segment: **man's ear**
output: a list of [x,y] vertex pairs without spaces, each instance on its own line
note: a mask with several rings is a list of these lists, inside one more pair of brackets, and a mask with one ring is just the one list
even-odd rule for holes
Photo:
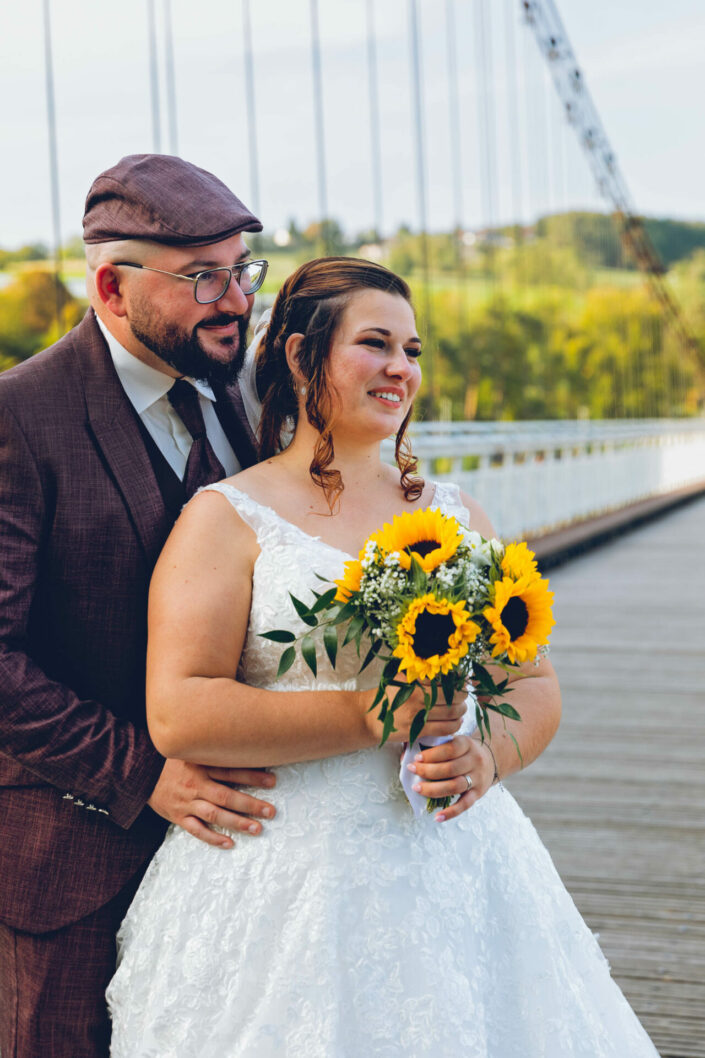
[[289,369],[297,386],[305,381],[304,377],[301,372],[298,361],[299,356],[304,339],[303,333],[293,333],[287,339],[285,346],[285,353]]
[[100,300],[113,314],[119,317],[127,316],[123,287],[123,281],[116,266],[105,261],[96,268],[94,276],[95,289]]

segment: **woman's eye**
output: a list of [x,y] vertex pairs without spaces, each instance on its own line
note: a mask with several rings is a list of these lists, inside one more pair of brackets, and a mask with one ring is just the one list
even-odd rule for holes
[[384,348],[385,344],[382,339],[368,338],[363,340],[363,344],[364,344],[373,348],[380,349]]
[[405,350],[407,356],[411,358],[417,359],[421,356],[422,352],[421,348],[414,347]]

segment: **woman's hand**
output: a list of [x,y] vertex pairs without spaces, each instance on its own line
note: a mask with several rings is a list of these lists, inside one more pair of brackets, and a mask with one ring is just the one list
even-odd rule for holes
[[416,791],[429,798],[457,797],[456,801],[448,807],[440,810],[435,816],[436,821],[444,821],[459,816],[479,800],[493,784],[495,777],[495,766],[490,747],[487,743],[483,744],[478,736],[458,735],[450,741],[422,751],[408,767],[420,780],[413,786]]
[[[431,739],[455,735],[460,728],[467,709],[467,691],[458,691],[454,696],[452,704],[448,706],[443,698],[429,712],[424,726],[418,738]],[[407,701],[394,712],[394,730],[389,737],[390,742],[408,742],[412,722],[417,713],[425,708],[424,686],[417,686]],[[364,692],[361,696],[362,706],[365,710],[368,727],[378,743],[382,740],[383,723],[378,719],[379,706],[368,712],[370,703],[373,696],[371,692]],[[387,688],[387,697],[390,704],[399,688],[391,685]]]

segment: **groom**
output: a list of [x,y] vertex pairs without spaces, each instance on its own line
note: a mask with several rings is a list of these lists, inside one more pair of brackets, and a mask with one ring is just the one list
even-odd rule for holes
[[[115,966],[115,931],[170,820],[210,844],[221,838],[209,825],[257,833],[274,808],[236,786],[272,787],[275,778],[262,771],[211,768],[160,758],[146,732],[144,694],[147,593],[152,568],[182,504],[200,486],[251,465],[257,456],[242,394],[236,382],[255,290],[264,278],[265,262],[251,262],[243,233],[261,231],[259,220],[214,176],[176,157],[134,154],[99,176],[89,191],[84,219],[90,309],[82,323],[52,347],[0,377],[0,1053],[3,1058],[106,1058],[110,1041],[104,990]],[[362,721],[342,692],[328,747],[331,754],[360,748]],[[458,727],[458,712],[443,715],[442,725]]]

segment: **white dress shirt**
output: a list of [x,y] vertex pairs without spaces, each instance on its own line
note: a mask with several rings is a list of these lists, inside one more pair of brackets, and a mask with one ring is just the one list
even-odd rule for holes
[[[162,453],[179,478],[183,479],[192,442],[192,437],[169,401],[167,394],[176,379],[146,364],[128,352],[98,317],[98,324],[106,340],[118,377],[129,400]],[[237,473],[241,468],[220,423],[214,408],[215,396],[206,382],[189,378],[185,378],[197,391],[208,439],[227,476]],[[251,423],[259,418],[256,396],[252,382],[247,387],[246,412]],[[249,378],[254,368],[254,357],[249,349],[246,359],[247,367],[243,372]]]

